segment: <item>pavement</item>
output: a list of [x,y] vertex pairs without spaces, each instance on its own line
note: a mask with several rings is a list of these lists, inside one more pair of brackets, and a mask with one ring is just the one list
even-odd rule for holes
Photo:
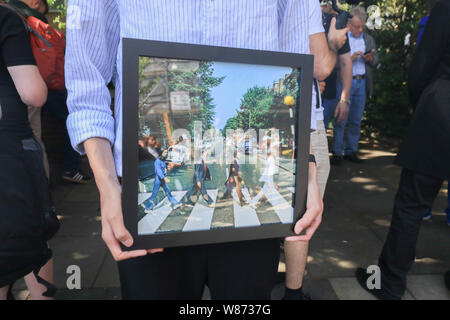
[[[353,275],[356,268],[360,266],[366,267],[376,263],[389,227],[394,198],[400,175],[400,168],[392,164],[395,153],[366,143],[361,143],[361,158],[365,160],[361,165],[344,161],[341,166],[332,166],[324,200],[325,206],[323,221],[315,236],[311,241],[304,284],[305,291],[311,294],[313,300],[369,300],[373,297],[360,288]],[[101,229],[99,205],[99,195],[93,182],[87,185],[80,185],[54,180],[52,187],[54,200],[61,219],[61,228],[57,235],[49,242],[54,252],[54,267],[55,283],[58,289],[56,299],[120,299],[119,278],[116,265],[101,238]],[[415,262],[408,276],[405,300],[437,299],[450,300],[450,292],[445,287],[443,281],[443,273],[450,269],[450,228],[445,221],[447,187],[445,183],[434,205],[432,221],[423,222],[418,242]],[[80,266],[81,273],[81,289],[68,290],[66,283],[68,278],[67,268],[72,265]],[[279,264],[279,275],[280,283],[275,286],[272,295],[272,299],[280,299],[283,294],[283,283],[285,266],[283,254]],[[15,284],[13,292],[17,299],[27,299],[28,292],[23,281],[19,281]],[[203,299],[209,299],[207,287]]]

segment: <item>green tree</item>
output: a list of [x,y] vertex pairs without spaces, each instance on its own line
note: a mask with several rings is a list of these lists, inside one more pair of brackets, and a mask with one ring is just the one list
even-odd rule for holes
[[67,4],[67,0],[46,0],[48,1],[49,9],[54,10],[55,10],[59,13],[54,17],[52,22],[61,30],[65,29],[66,24]]
[[250,128],[258,129],[271,127],[273,118],[270,114],[269,111],[273,105],[275,97],[273,91],[267,88],[263,87],[254,86],[245,93],[241,99],[240,110],[238,114],[237,120],[240,128],[247,130]]
[[[402,137],[409,122],[411,110],[407,92],[407,75],[415,49],[419,23],[421,18],[426,15],[425,7],[433,1],[413,0],[368,0],[364,2],[364,6],[369,9],[368,25],[373,29],[368,31],[375,39],[377,44],[380,62],[374,76],[374,96],[367,101],[366,109],[362,124],[363,131],[367,135],[374,132],[387,136]],[[374,7],[370,8],[371,4],[379,8]]]
[[183,72],[171,71],[168,73],[169,85],[171,91],[184,91],[189,92],[191,105],[197,107],[197,112],[190,114],[190,130],[193,130],[194,121],[202,121],[203,131],[212,128],[215,117],[215,106],[211,93],[211,89],[221,84],[224,78],[225,77],[213,77],[213,62],[200,62],[199,66],[196,70]]

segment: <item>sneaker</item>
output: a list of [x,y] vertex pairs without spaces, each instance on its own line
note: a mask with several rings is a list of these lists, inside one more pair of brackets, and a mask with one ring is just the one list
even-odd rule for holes
[[89,183],[92,179],[89,177],[85,176],[82,174],[77,170],[71,173],[64,172],[62,179],[72,182],[81,184],[85,184]]
[[194,203],[190,202],[187,202],[183,204],[186,206],[189,207],[194,207]]
[[343,157],[341,156],[340,156],[333,154],[333,155],[330,160],[330,163],[333,165],[340,165],[342,162]]
[[401,300],[401,298],[399,297],[394,296],[381,288],[382,289],[372,289],[372,290],[367,287],[367,280],[370,276],[371,275],[367,273],[365,269],[361,268],[357,268],[357,269],[355,273],[356,278],[361,287],[374,296],[380,300]]
[[215,204],[214,203],[210,203],[206,205],[210,208],[214,208],[215,206]]
[[355,163],[359,163],[363,162],[363,160],[359,158],[356,152],[353,153],[348,155],[344,155],[344,159]]
[[426,221],[431,220],[432,216],[432,211],[430,210],[426,212],[422,219],[422,220]]
[[150,203],[148,207],[146,204],[144,212],[148,214],[148,213],[152,213],[154,205],[153,202],[149,201],[149,203]]
[[174,209],[172,210],[175,210],[181,207],[183,205],[180,203],[175,204],[172,208]]

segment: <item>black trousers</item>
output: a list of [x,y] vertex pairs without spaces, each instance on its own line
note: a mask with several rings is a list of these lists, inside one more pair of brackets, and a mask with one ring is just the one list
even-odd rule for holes
[[414,261],[417,240],[423,216],[431,208],[434,201],[437,196],[443,182],[443,179],[433,177],[417,173],[407,169],[403,169],[401,175],[398,191],[395,198],[393,214],[388,235],[378,262],[381,272],[381,288],[390,294],[400,298],[404,294],[406,287],[406,276]]
[[124,261],[118,263],[123,299],[179,299],[196,300],[201,299],[205,283],[209,287],[212,299],[237,299],[241,300],[258,299],[270,299],[270,293],[275,283],[280,252],[280,239],[261,240],[174,248],[166,248],[164,252]]

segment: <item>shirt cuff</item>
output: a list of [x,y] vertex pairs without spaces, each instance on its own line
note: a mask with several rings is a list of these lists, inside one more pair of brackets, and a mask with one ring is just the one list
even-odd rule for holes
[[105,112],[88,110],[89,111],[77,111],[69,114],[67,121],[67,128],[70,138],[72,146],[75,150],[82,155],[84,155],[85,151],[82,143],[86,140],[94,137],[107,139],[110,143],[112,147],[115,139],[114,127],[115,129],[114,119],[111,115]]

